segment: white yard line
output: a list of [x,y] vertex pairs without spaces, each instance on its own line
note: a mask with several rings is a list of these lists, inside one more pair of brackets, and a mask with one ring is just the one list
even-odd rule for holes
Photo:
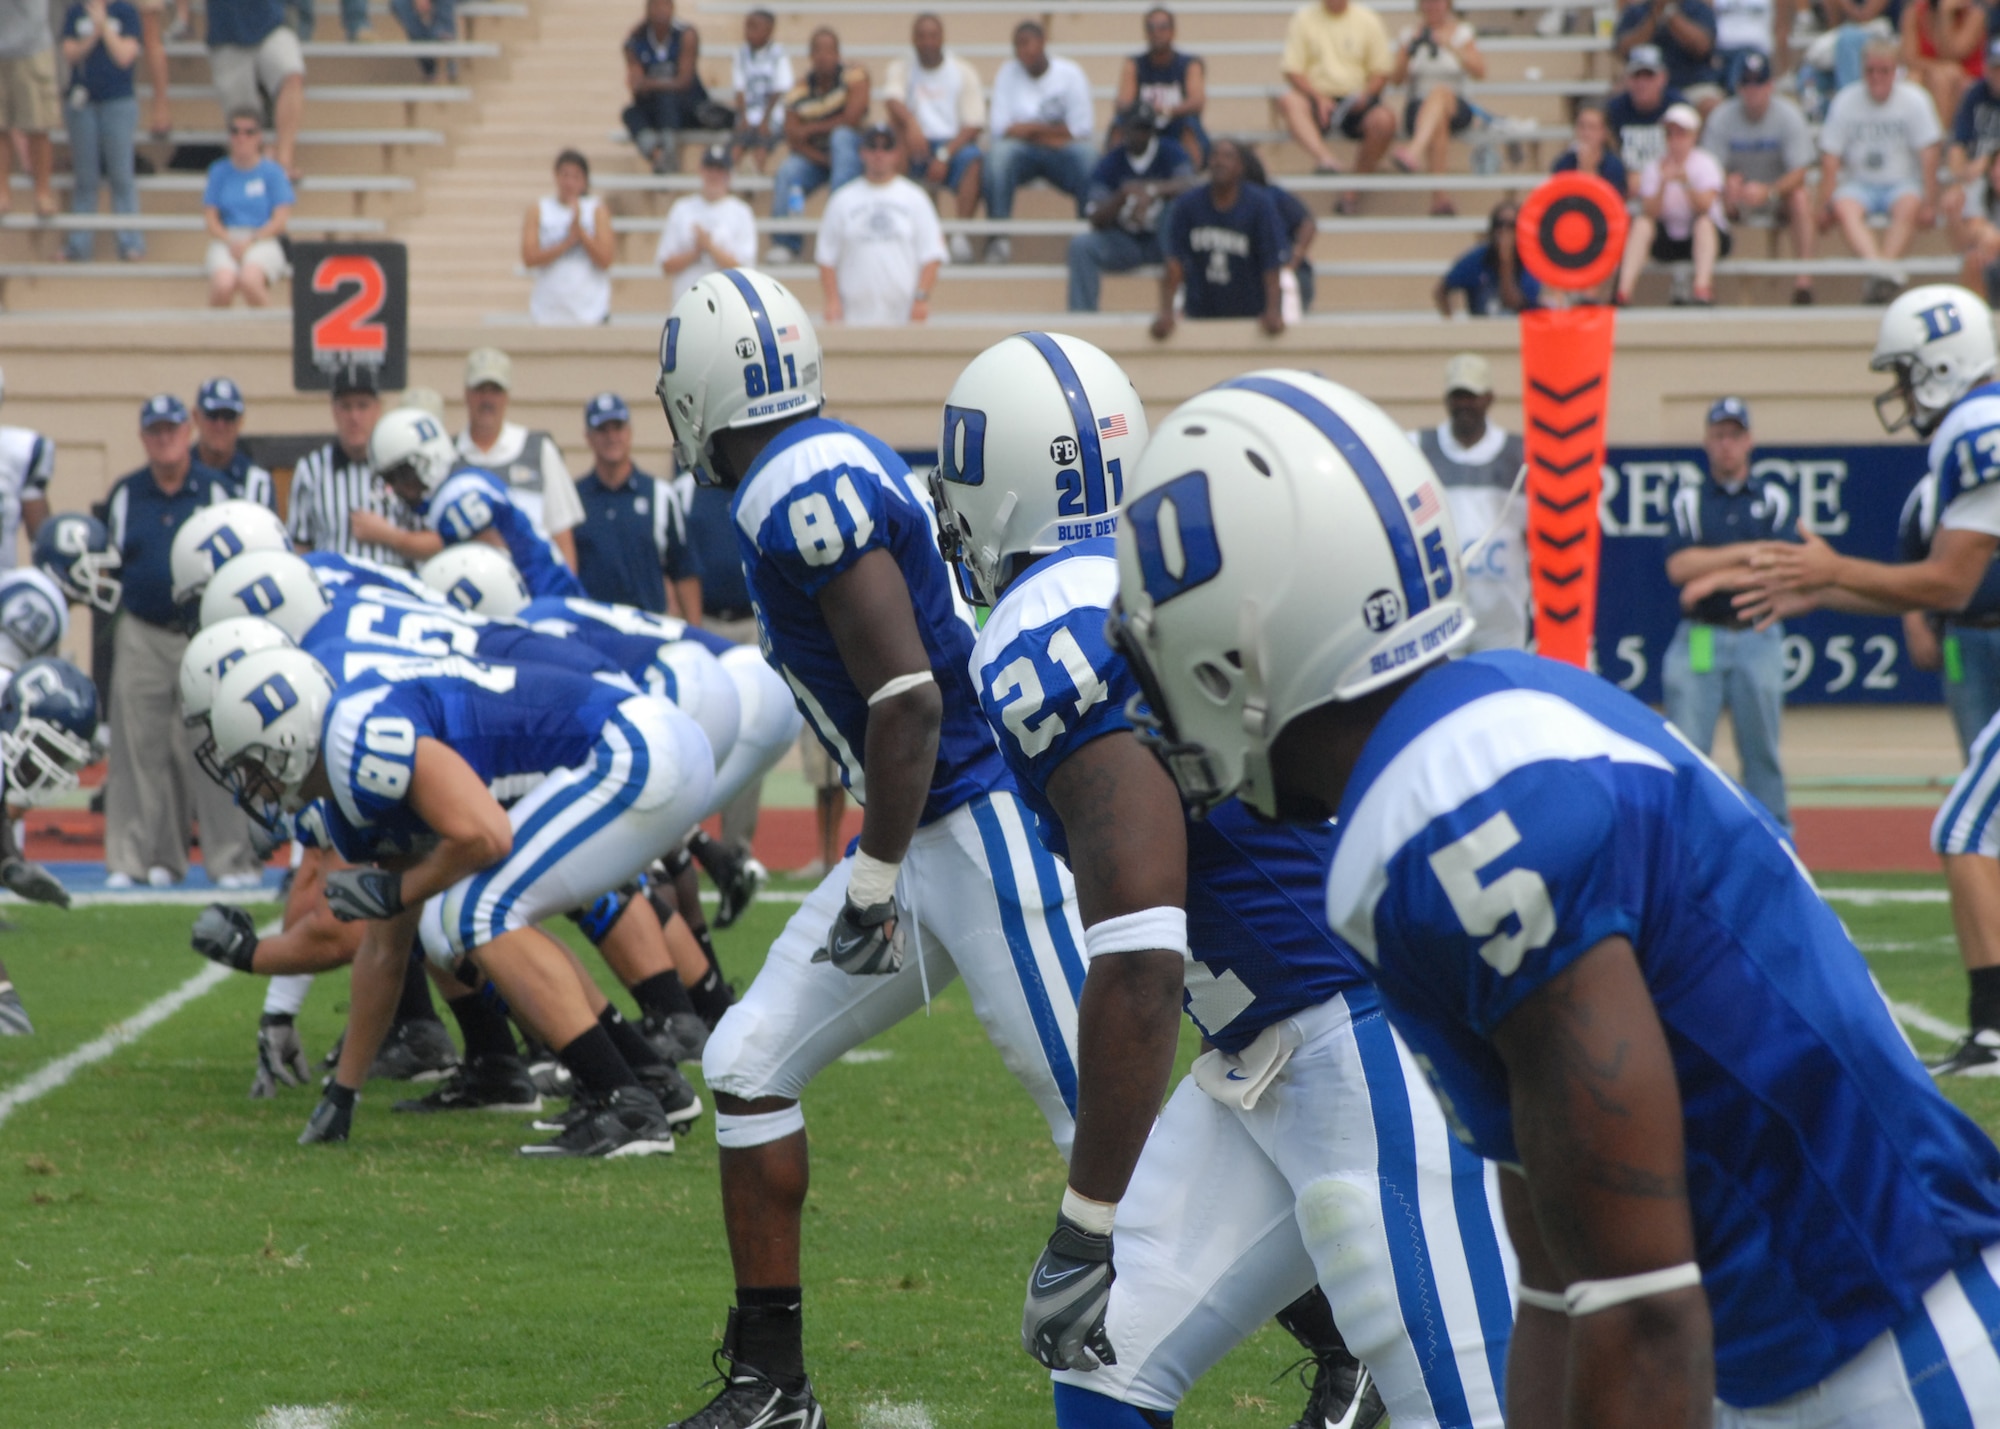
[[876,1401],[862,1406],[857,1419],[860,1429],[935,1429],[935,1421],[924,1403],[898,1403],[890,1401]]
[[1894,1016],[1906,1026],[1948,1043],[1956,1043],[1966,1035],[1966,1028],[1948,1022],[1913,1004],[1891,1000],[1889,1005]]
[[309,1406],[287,1405],[270,1407],[254,1421],[253,1429],[334,1429],[348,1419],[348,1409],[338,1405]]
[[1820,889],[1822,897],[1830,903],[1848,903],[1860,906],[1903,903],[1922,904],[1941,904],[1949,901],[1948,891],[1941,888],[1899,888],[1836,887]]
[[[148,887],[124,891],[90,891],[73,893],[71,907],[83,907],[170,905],[203,906],[213,903],[244,905],[281,902],[276,887],[241,890],[224,890],[216,888],[184,889],[155,889]],[[29,902],[9,892],[0,892],[0,906],[18,906]]]

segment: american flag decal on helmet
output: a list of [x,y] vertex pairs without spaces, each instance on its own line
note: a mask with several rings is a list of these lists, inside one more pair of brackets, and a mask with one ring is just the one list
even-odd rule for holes
[[1122,438],[1130,435],[1126,419],[1123,414],[1116,414],[1111,416],[1099,418],[1097,423],[1100,436],[1104,438]]
[[1441,510],[1432,483],[1426,482],[1420,485],[1416,493],[1406,498],[1405,503],[1411,514],[1413,522],[1421,524],[1434,518]]

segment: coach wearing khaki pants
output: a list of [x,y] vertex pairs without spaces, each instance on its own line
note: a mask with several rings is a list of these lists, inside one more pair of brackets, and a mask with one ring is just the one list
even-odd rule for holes
[[224,887],[252,887],[259,879],[259,861],[251,846],[249,823],[227,792],[201,772],[194,758],[195,740],[182,721],[177,678],[187,636],[178,630],[171,592],[170,549],[179,526],[203,507],[230,498],[225,478],[192,460],[190,419],[181,399],[167,393],[150,399],[140,410],[141,436],[149,461],[114,484],[107,506],[110,543],[121,552],[123,588],[116,622],[110,696],[111,751],[105,794],[107,886],[170,886],[186,877],[192,820],[198,818],[204,861],[211,882]]

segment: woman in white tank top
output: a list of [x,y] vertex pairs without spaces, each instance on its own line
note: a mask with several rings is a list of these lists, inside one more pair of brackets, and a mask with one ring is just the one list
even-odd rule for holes
[[610,268],[615,250],[609,212],[598,198],[588,194],[589,176],[587,159],[575,150],[563,150],[554,163],[556,194],[542,198],[525,213],[522,234],[522,260],[536,275],[530,302],[531,317],[539,325],[597,325],[609,320],[611,290]]

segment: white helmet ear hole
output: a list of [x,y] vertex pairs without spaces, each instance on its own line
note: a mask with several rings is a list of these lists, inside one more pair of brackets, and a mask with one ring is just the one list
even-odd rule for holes
[[1244,455],[1251,466],[1261,475],[1267,478],[1272,477],[1272,469],[1266,460],[1255,449],[1246,449]]
[[1207,429],[1202,426],[1189,426],[1182,429],[1182,435],[1192,437],[1201,437],[1207,435]]
[[1233,674],[1211,661],[1203,660],[1193,666],[1192,672],[1203,693],[1219,705],[1227,703],[1233,693],[1235,678]]

